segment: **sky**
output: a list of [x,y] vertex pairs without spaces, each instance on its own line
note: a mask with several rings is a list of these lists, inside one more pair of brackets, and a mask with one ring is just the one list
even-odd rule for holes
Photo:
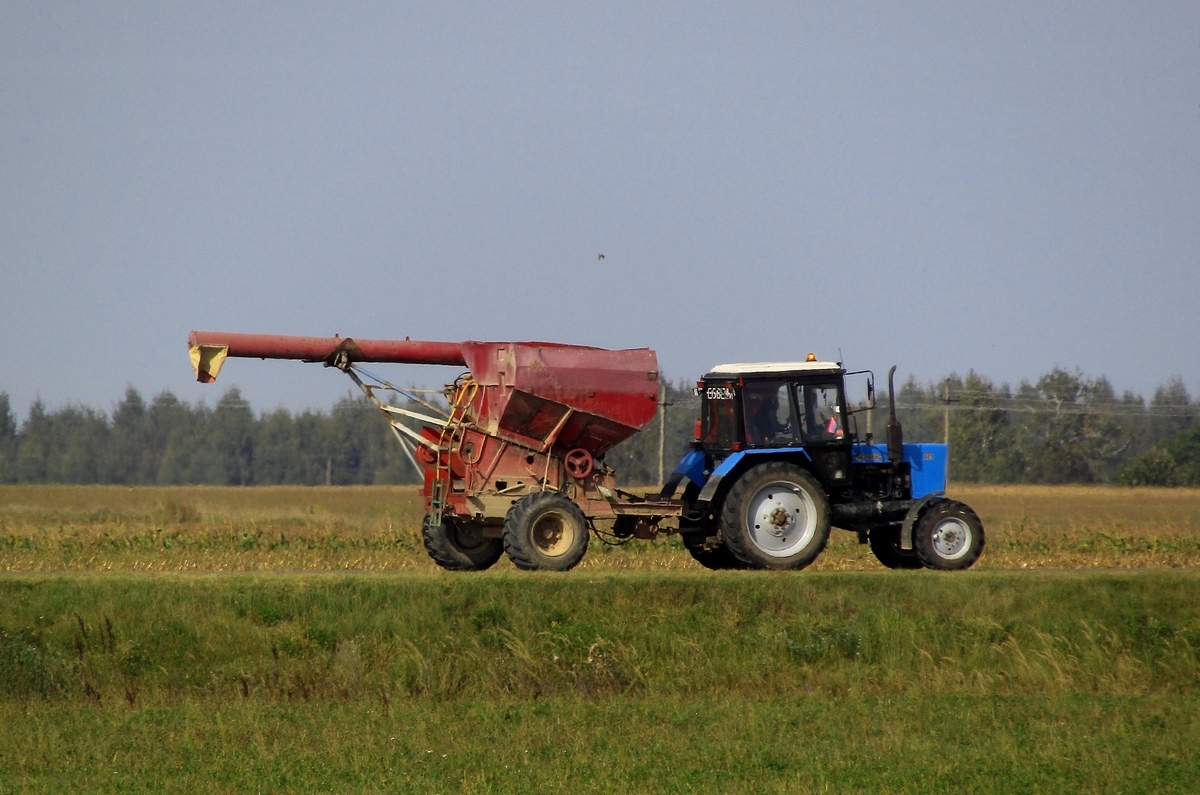
[[[110,411],[132,385],[148,400],[163,391],[212,405],[233,386],[259,411],[325,409],[356,388],[342,373],[299,362],[229,360],[215,386],[195,384],[185,348],[189,330],[436,340],[537,340],[657,350],[661,372],[673,382],[693,381],[717,363],[819,357],[928,382],[971,370],[1014,387],[1060,366],[1146,396],[1175,377],[1200,396],[1200,8],[1194,2],[532,3],[81,3],[0,1],[0,385],[20,422],[34,400]],[[396,383],[434,386],[455,378],[453,367],[371,367]]]

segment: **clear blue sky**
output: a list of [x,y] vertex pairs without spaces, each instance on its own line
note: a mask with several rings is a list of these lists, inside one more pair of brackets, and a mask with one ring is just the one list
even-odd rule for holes
[[[215,3],[9,3],[0,4],[0,378],[20,421],[38,395],[53,409],[74,401],[109,412],[131,384],[149,399],[162,390],[211,404],[235,384],[257,409],[327,407],[354,386],[335,371],[289,362],[230,361],[215,387],[194,384],[185,352],[190,329],[393,338],[542,340],[656,349],[667,378],[690,381],[718,362],[819,357],[931,381],[969,368],[1012,386],[1061,365],[1147,396],[1176,374],[1200,396],[1200,3]],[[455,373],[435,368],[382,370],[398,382],[440,383]]]

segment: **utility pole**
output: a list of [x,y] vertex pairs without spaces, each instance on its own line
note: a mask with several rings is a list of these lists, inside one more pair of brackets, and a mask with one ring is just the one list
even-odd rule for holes
[[667,405],[665,384],[660,383],[658,404],[659,410],[659,449],[658,472],[658,482],[660,486],[665,482],[664,473],[665,443],[665,410]]
[[944,405],[944,443],[949,447],[949,432],[950,388],[949,378],[947,378],[944,385],[944,395],[943,399]]
[[949,461],[950,411],[951,403],[958,402],[959,398],[950,398],[950,378],[945,379],[943,400],[944,406],[944,440],[947,450],[947,483],[949,478]]

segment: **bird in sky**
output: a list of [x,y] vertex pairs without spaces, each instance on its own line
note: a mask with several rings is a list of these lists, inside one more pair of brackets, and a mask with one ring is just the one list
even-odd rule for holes
[[603,260],[605,259],[605,255],[603,253],[599,253],[598,256],[598,260],[602,261]]

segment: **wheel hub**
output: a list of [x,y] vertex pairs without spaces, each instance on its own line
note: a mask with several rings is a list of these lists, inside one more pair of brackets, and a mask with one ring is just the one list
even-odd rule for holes
[[565,519],[555,514],[548,514],[540,519],[532,529],[532,540],[541,553],[551,557],[557,557],[567,552],[571,546],[573,539],[573,534]]
[[952,518],[944,520],[935,528],[932,539],[934,547],[939,556],[947,560],[959,559],[969,551],[971,536],[970,528],[961,520]]
[[768,483],[756,493],[749,502],[746,514],[747,525],[751,541],[763,552],[773,557],[787,557],[796,553],[810,542],[816,531],[816,507],[807,493],[786,482]]
[[788,510],[782,506],[776,506],[773,510],[769,511],[768,515],[764,516],[764,524],[772,535],[779,537],[783,536],[793,523],[792,517]]

